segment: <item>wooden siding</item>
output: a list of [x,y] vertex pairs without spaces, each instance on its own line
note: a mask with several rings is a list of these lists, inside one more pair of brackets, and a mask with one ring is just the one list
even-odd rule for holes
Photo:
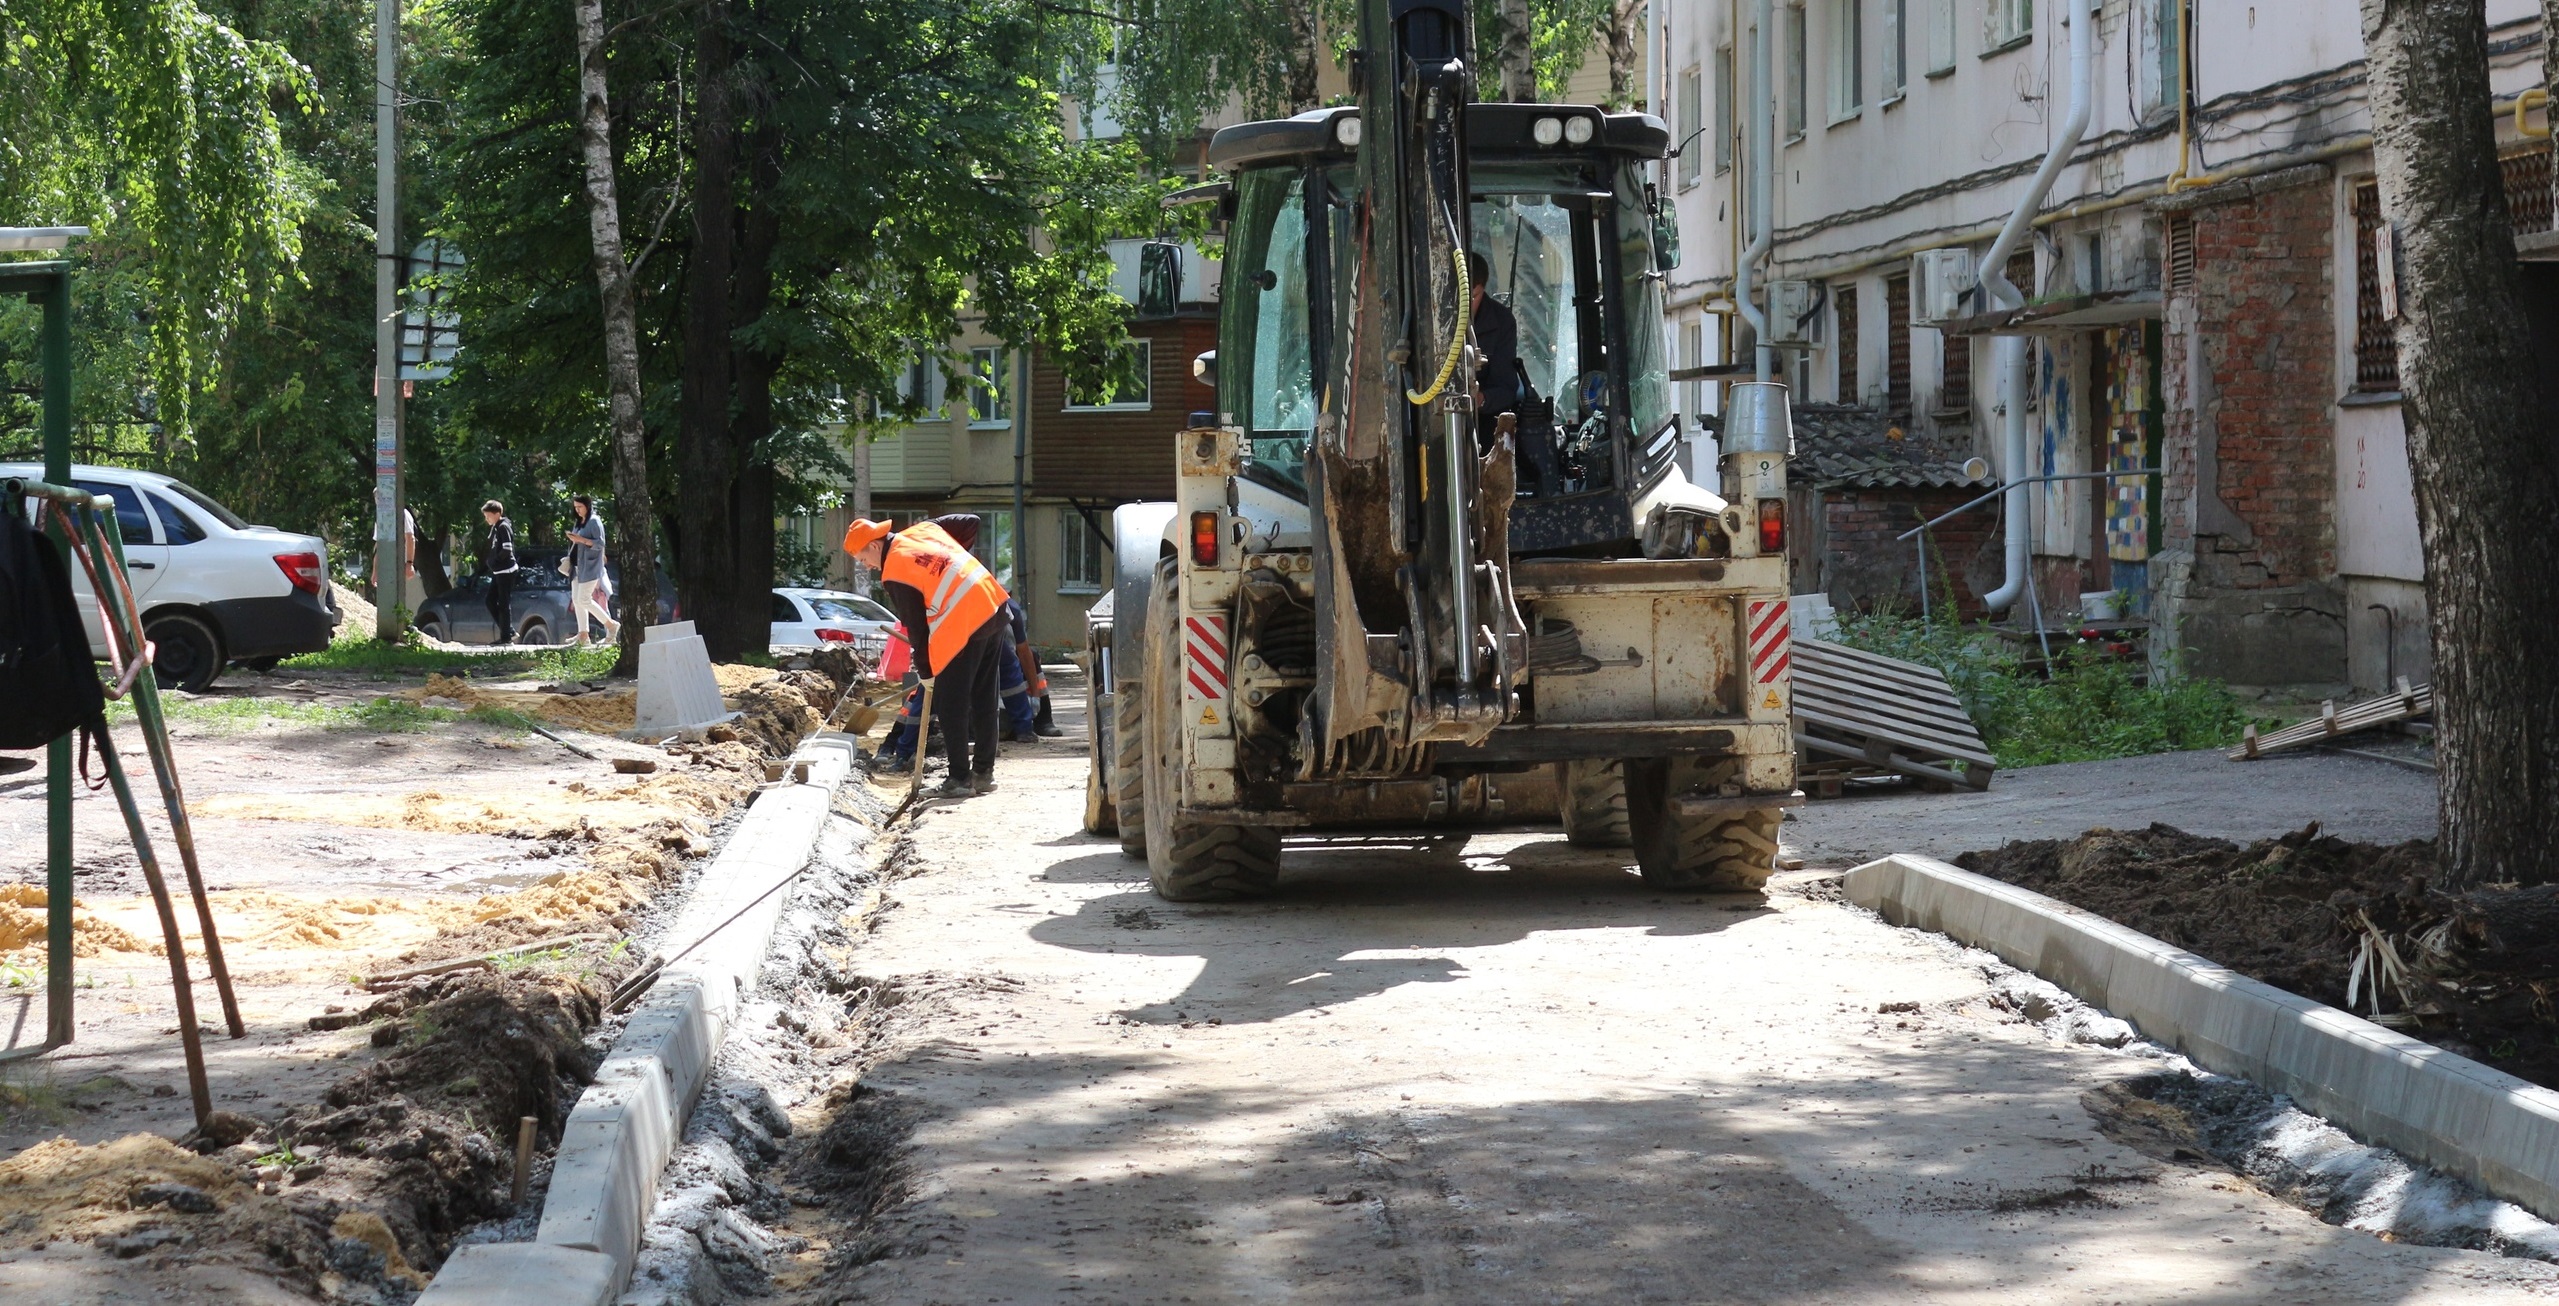
[[1214,393],[1191,378],[1192,358],[1216,345],[1215,319],[1202,316],[1131,322],[1130,335],[1151,341],[1150,406],[1144,410],[1066,412],[1062,373],[1044,352],[1035,358],[1031,387],[1031,489],[1034,494],[1116,502],[1172,498],[1174,437],[1187,426],[1190,412],[1214,407]]

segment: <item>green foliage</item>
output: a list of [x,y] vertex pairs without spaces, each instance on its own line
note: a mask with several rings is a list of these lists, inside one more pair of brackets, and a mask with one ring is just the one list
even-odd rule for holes
[[279,671],[365,672],[379,677],[418,676],[431,673],[492,678],[530,677],[550,681],[598,679],[610,673],[617,653],[612,645],[583,648],[529,649],[515,646],[469,651],[436,650],[416,643],[383,644],[366,632],[343,630],[328,648],[279,662]]
[[[282,118],[318,107],[310,75],[281,44],[252,38],[193,0],[11,0],[0,6],[0,224],[90,226],[95,234],[80,254],[105,274],[106,303],[115,315],[109,346],[88,359],[128,373],[91,377],[114,410],[157,433],[164,454],[189,432],[194,396],[211,382],[223,340],[268,287],[293,274],[316,180],[285,145]],[[32,366],[32,339],[12,329],[3,347],[10,372]],[[12,411],[0,429],[24,430],[24,411]]]
[[494,704],[483,703],[472,707],[463,713],[464,720],[521,732],[530,731],[541,724],[538,718],[523,712]]
[[1931,666],[1945,675],[2003,769],[2225,746],[2237,741],[2250,720],[2236,698],[2215,680],[2175,674],[2146,683],[2131,665],[2076,644],[2061,652],[2047,676],[2037,674],[1989,628],[1883,611],[1841,615],[1837,642],[1881,655]]

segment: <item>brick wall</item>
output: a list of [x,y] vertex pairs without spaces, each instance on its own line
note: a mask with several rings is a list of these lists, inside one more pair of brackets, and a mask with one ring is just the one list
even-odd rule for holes
[[2335,363],[2334,180],[2325,167],[2309,167],[2198,193],[2179,205],[2183,239],[2191,241],[2193,273],[2170,288],[2161,379],[2166,411],[2163,547],[2155,610],[2194,671],[2249,685],[2324,685],[2344,681],[2343,593],[2336,574],[2333,402],[2342,389]]
[[[1844,487],[1804,492],[1819,499],[1816,531],[1797,536],[1795,551],[1798,590],[1828,593],[1838,607],[1863,610],[1890,605],[1916,614],[1920,603],[1917,542],[1894,537],[1979,495],[1980,488]],[[1941,614],[1951,583],[1959,612],[1969,619],[1983,615],[1978,596],[1999,583],[2002,560],[1994,513],[1984,509],[1960,516],[1929,531],[1928,564],[1929,603]]]

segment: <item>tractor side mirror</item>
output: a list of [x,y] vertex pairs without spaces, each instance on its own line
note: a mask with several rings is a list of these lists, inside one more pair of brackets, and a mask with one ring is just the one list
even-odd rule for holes
[[1201,353],[1195,357],[1192,366],[1192,373],[1196,381],[1213,389],[1218,386],[1217,369],[1217,351],[1213,349]]

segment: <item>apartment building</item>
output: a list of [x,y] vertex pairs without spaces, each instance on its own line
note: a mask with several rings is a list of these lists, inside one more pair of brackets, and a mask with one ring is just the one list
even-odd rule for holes
[[[2104,0],[2097,8],[2088,124],[2007,266],[2028,305],[2000,312],[1971,289],[1973,272],[2066,121],[2072,102],[2070,0],[1660,0],[1658,93],[1685,148],[1664,170],[1688,257],[1670,281],[1672,347],[1689,380],[1682,410],[1714,413],[1721,378],[1752,358],[1732,297],[1749,191],[1752,42],[1766,12],[1775,134],[1770,258],[1756,277],[1783,305],[1770,327],[1800,401],[1864,408],[1889,437],[1990,460],[2001,476],[1999,336],[2026,338],[2028,476],[2160,469],[2159,475],[2044,482],[2029,496],[2033,591],[2047,621],[2071,621],[2084,594],[2121,591],[2150,622],[2152,655],[2244,686],[2373,687],[2426,672],[2425,599],[2390,331],[2389,260],[2373,181],[2357,6],[2228,0]],[[2531,0],[2488,0],[2494,103],[2521,243],[2534,248],[2550,231],[2549,142],[2519,133],[2511,99],[2540,83],[2540,12]],[[1917,501],[1878,506],[1869,492],[1859,530],[1799,565],[1798,578],[1843,602],[1918,601],[1922,572],[1900,533],[1923,518]],[[1950,523],[1938,557],[1963,595],[2000,584],[2002,523]],[[2542,294],[2546,264],[2526,264],[2530,293]]]

